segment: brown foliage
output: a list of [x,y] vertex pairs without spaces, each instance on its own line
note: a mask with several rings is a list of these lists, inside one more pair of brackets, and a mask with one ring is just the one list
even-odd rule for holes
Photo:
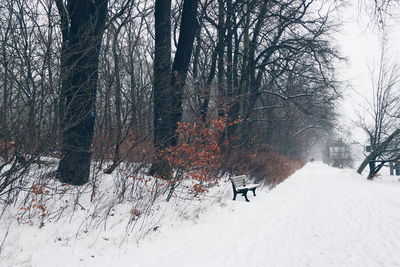
[[269,186],[273,187],[282,182],[283,181],[297,170],[304,166],[305,161],[300,159],[292,159],[289,157],[272,151],[266,152],[257,152],[253,153],[248,151],[240,150],[236,150],[234,153],[230,152],[228,159],[229,165],[234,167],[229,170],[234,174],[246,174],[252,177],[255,177],[257,182],[261,182]]
[[2,159],[7,163],[9,162],[10,158],[11,157],[12,157],[15,152],[15,142],[13,141],[1,141],[0,139],[0,158],[4,158]]
[[[130,162],[149,163],[151,158],[154,154],[154,150],[153,146],[152,141],[149,137],[143,136],[133,131],[127,131],[124,136],[122,136],[120,143],[120,157]],[[110,140],[110,137],[104,136],[96,136],[93,143],[93,155],[95,159],[99,159],[112,160],[114,155],[115,142]]]
[[171,167],[176,170],[181,170],[185,172],[185,177],[194,179],[200,181],[207,181],[213,179],[221,169],[221,149],[218,142],[226,126],[225,119],[221,118],[212,120],[209,124],[204,123],[200,120],[192,122],[179,122],[177,132],[179,135],[180,144],[168,148],[163,151],[163,155],[168,161]]
[[169,165],[175,173],[171,175],[174,182],[189,179],[193,180],[192,190],[195,194],[207,192],[207,188],[216,185],[223,172],[222,146],[230,144],[226,140],[223,145],[220,142],[227,127],[241,122],[237,121],[228,124],[226,117],[219,117],[205,122],[200,119],[189,122],[179,122],[177,131],[180,141],[178,145],[170,147],[161,152],[163,157],[167,159]]

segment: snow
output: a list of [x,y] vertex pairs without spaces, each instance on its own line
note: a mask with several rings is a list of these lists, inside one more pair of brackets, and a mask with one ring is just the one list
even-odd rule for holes
[[[383,176],[375,181],[369,181],[352,170],[343,170],[332,168],[320,163],[310,163],[272,190],[263,189],[257,190],[257,197],[249,196],[250,202],[245,202],[243,196],[238,196],[236,201],[231,200],[232,194],[230,185],[226,183],[215,189],[222,197],[205,197],[200,200],[192,200],[188,202],[176,199],[168,203],[159,203],[163,207],[171,207],[167,209],[160,208],[163,216],[158,223],[158,227],[138,243],[130,240],[121,243],[122,237],[115,234],[120,232],[123,218],[115,218],[113,228],[102,231],[91,231],[71,239],[68,224],[51,223],[39,229],[33,226],[25,225],[10,228],[10,232],[0,256],[0,266],[133,266],[137,267],[160,266],[166,267],[173,266],[200,266],[204,267],[223,266],[356,266],[400,266],[400,183],[396,177]],[[122,204],[120,212],[116,211],[116,216],[123,216],[125,208]],[[5,231],[6,226],[2,224],[0,231]],[[0,243],[4,234],[0,233]]]

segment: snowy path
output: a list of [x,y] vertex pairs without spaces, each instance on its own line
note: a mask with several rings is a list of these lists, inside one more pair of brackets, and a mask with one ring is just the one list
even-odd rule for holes
[[273,190],[268,193],[259,190],[258,197],[250,197],[250,203],[244,202],[242,196],[235,202],[227,199],[225,207],[218,206],[210,208],[195,224],[188,221],[173,227],[161,227],[159,233],[150,240],[145,240],[139,247],[132,245],[128,249],[120,250],[116,247],[108,247],[96,252],[95,258],[79,261],[80,248],[75,247],[72,255],[70,250],[59,250],[53,257],[66,259],[55,264],[45,261],[46,250],[36,255],[32,259],[33,266],[70,266],[133,266],[138,267],[161,266],[187,267],[192,266],[210,267],[249,266],[253,267],[276,266],[313,266],[317,267],[332,266],[400,266],[400,183],[386,184],[382,182],[371,182],[349,170],[339,170],[316,163],[307,165]]
[[[368,181],[348,170],[343,171],[318,164],[309,164],[275,189],[268,193],[261,192],[248,203],[240,201],[229,203],[227,207],[215,209],[202,217],[197,224],[176,229],[161,236],[152,243],[148,242],[118,259],[119,266],[198,266],[206,267],[215,266],[361,266],[400,266],[400,184],[386,184]],[[109,258],[109,264],[116,263],[115,259]],[[105,263],[102,259],[96,264]]]

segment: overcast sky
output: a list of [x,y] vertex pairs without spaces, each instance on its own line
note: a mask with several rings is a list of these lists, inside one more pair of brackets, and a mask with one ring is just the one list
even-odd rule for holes
[[[363,115],[365,102],[362,96],[369,96],[372,90],[371,73],[379,62],[381,47],[380,42],[381,38],[381,34],[370,17],[358,4],[358,0],[352,0],[353,4],[349,4],[346,8],[343,8],[341,14],[343,25],[337,36],[338,47],[342,55],[348,59],[347,63],[342,64],[339,69],[339,79],[347,81],[351,89],[345,89],[344,102],[339,109],[345,120],[345,124],[349,127],[355,141],[364,142],[366,137],[361,130],[356,128],[354,123],[358,118],[358,114]],[[393,61],[397,61],[398,55],[400,51],[400,25],[399,27],[400,20],[396,19],[392,19],[388,21],[389,27],[387,28],[388,54]]]

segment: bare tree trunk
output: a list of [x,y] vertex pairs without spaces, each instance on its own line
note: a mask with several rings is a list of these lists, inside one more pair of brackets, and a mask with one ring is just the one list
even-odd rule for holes
[[171,110],[171,117],[170,119],[172,136],[171,141],[172,146],[176,145],[178,141],[178,137],[176,133],[177,126],[182,117],[183,111],[183,103],[184,87],[192,53],[194,40],[198,26],[197,19],[197,8],[199,0],[185,0],[183,4],[182,19],[181,17],[180,30],[178,44],[176,53],[172,67],[171,84]]
[[227,83],[226,94],[230,102],[233,95],[233,43],[232,45],[234,31],[233,27],[234,21],[234,15],[232,3],[232,0],[228,0],[227,3],[227,20],[226,24],[227,32],[225,43],[227,48],[226,63],[227,64],[226,71],[226,85]]
[[367,156],[360,165],[357,170],[358,173],[361,174],[365,168],[369,163],[370,161],[375,159],[376,157],[371,154]]
[[118,45],[118,37],[121,30],[124,25],[128,20],[124,20],[117,28],[113,40],[112,49],[114,60],[115,83],[115,107],[116,125],[114,143],[115,141],[114,150],[114,155],[112,164],[107,169],[104,173],[111,174],[120,163],[121,161],[120,146],[123,141],[122,134],[122,92],[121,94],[122,88],[120,70],[120,56],[117,49]]
[[63,182],[77,185],[81,185],[87,183],[90,173],[91,154],[90,150],[94,131],[95,113],[95,104],[97,87],[99,55],[106,17],[108,0],[93,1],[87,0],[69,0],[65,8],[61,0],[57,2],[57,7],[64,23],[62,26],[63,36],[62,58],[64,59],[61,72],[62,76],[62,96],[65,100],[65,108],[62,120],[62,147],[61,151],[62,155],[58,168],[58,177]]
[[0,120],[0,128],[1,126],[0,140],[4,138],[5,139],[7,138],[8,134],[8,128],[7,123],[8,125],[7,111],[9,95],[8,90],[8,71],[7,73],[8,67],[8,60],[6,56],[7,54],[5,42],[2,46],[3,60],[3,66],[4,72],[2,81],[3,83],[3,99],[1,107]]
[[219,0],[218,21],[218,43],[217,47],[218,59],[218,75],[217,79],[218,89],[218,116],[223,117],[225,113],[224,104],[225,106],[225,96],[224,73],[224,67],[225,61],[224,63],[225,35],[225,9],[224,5],[225,1]]
[[212,82],[214,79],[216,73],[217,61],[217,55],[218,55],[216,50],[215,49],[212,55],[211,64],[211,65],[209,74],[207,78],[206,85],[204,89],[204,92],[201,92],[200,99],[200,115],[202,119],[203,123],[207,121],[207,117],[208,109],[210,98],[210,89]]
[[[163,149],[169,146],[173,146],[177,144],[178,138],[175,133],[177,128],[178,123],[182,117],[183,109],[182,105],[183,101],[183,91],[192,52],[197,25],[197,12],[198,0],[184,0],[179,37],[176,54],[174,60],[171,73],[169,71],[169,66],[171,50],[170,44],[171,36],[170,28],[171,24],[170,12],[171,1],[156,1],[155,14],[156,19],[155,23],[156,35],[154,71],[154,143],[157,149]],[[155,174],[165,178],[169,178],[171,170],[166,161],[160,155],[156,155],[155,163],[153,162],[150,174]],[[165,82],[169,77],[169,83]],[[170,84],[169,89],[167,84]]]
[[171,110],[170,77],[171,55],[171,0],[155,0],[155,36],[154,69],[153,94],[154,116],[153,114],[154,136],[154,145],[156,150],[156,154],[149,173],[151,175],[158,175],[167,178],[170,169],[165,159],[161,156],[159,152],[167,147],[170,142],[170,128],[168,114]]

